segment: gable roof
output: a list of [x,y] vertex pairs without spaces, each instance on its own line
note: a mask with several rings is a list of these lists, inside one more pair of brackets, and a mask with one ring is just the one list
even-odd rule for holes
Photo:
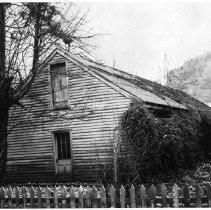
[[[141,101],[145,102],[147,104],[152,104],[158,106],[163,106],[184,109],[186,109],[185,105],[182,104],[167,96],[154,93],[153,88],[150,83],[146,89],[136,84],[137,78],[141,79],[143,78],[138,77],[117,69],[83,58],[84,57],[74,55],[68,52],[57,49],[55,49],[48,57],[43,63],[44,65],[48,63],[55,54],[58,53],[62,56],[65,57],[77,65],[81,67],[89,73],[101,80],[119,92],[127,97]],[[152,81],[147,80],[150,82]]]

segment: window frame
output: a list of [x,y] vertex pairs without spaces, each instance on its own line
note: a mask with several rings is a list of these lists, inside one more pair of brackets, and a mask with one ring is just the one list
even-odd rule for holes
[[[58,111],[61,110],[66,110],[68,109],[70,105],[69,96],[69,80],[68,69],[67,71],[68,67],[68,63],[67,60],[63,59],[62,60],[49,62],[48,66],[48,70],[49,78],[48,77],[49,85],[49,96],[50,106],[50,110]],[[51,78],[51,66],[54,65],[58,64],[62,64],[63,62],[65,65],[65,71],[67,75],[66,80],[67,78],[67,96],[68,94],[67,101],[67,106],[61,107],[55,106],[53,100],[54,102],[53,96],[54,98],[53,94],[53,90]]]
[[70,143],[70,154],[72,165],[73,167],[73,152],[72,137],[72,129],[57,129],[59,130],[55,130],[51,131],[51,135],[53,147],[53,154],[52,152],[54,164],[55,174],[58,174],[57,162],[58,156],[57,142],[56,141],[55,134],[61,132],[67,132],[69,133]]

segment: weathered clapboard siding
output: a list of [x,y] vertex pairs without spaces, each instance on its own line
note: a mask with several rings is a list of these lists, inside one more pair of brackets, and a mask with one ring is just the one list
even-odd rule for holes
[[[52,111],[50,102],[51,98],[51,90],[50,90],[48,66],[45,67],[35,80],[29,92],[23,100],[25,108],[15,107],[11,112],[11,116],[10,126],[14,126],[8,137],[9,146],[8,149],[8,165],[7,169],[8,177],[14,177],[27,176],[27,173],[34,174],[55,176],[54,155],[54,149],[52,135],[52,131],[63,130],[70,130],[71,134],[71,141],[73,161],[73,173],[76,179],[93,179],[98,168],[97,164],[102,164],[108,162],[108,158],[112,156],[113,148],[112,142],[113,138],[113,130],[118,124],[120,114],[126,110],[130,102],[130,100],[109,86],[80,67],[67,60],[69,96],[69,104],[74,110],[66,114],[66,111]],[[87,115],[92,109],[92,114],[87,116],[85,120],[77,119],[71,119],[75,116],[80,116],[82,108]],[[50,63],[63,62],[67,61],[57,53]],[[52,119],[52,116],[58,113],[65,114],[65,119],[62,118]]]

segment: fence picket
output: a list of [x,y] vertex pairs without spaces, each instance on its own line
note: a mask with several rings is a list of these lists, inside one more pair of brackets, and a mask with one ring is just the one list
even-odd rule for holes
[[94,185],[92,191],[92,208],[98,208],[97,201],[97,189]]
[[167,189],[165,185],[163,183],[161,186],[161,193],[162,203],[162,207],[167,207]]
[[141,207],[144,208],[146,207],[146,190],[143,184],[142,184],[140,188],[140,195],[141,203]]
[[151,206],[153,208],[157,207],[156,206],[156,189],[154,185],[151,185],[149,193],[150,193],[149,198],[150,196]]
[[125,192],[125,187],[124,189],[123,185],[121,185],[120,192],[120,204],[121,208],[125,208],[126,204],[125,206],[126,203],[125,198],[126,194],[125,196],[126,193]]
[[47,186],[45,190],[45,204],[46,208],[50,208],[50,190],[48,186]]
[[196,186],[196,207],[200,208],[202,204],[201,201],[201,193],[200,188],[198,183]]
[[80,184],[79,191],[79,208],[84,208],[84,204],[83,195],[83,188]]
[[33,208],[35,207],[35,200],[34,199],[35,191],[33,186],[31,186],[30,189],[30,207]]
[[111,207],[114,208],[116,207],[116,201],[115,203],[116,199],[116,193],[115,189],[113,185],[111,185],[110,190],[110,197]]
[[39,186],[37,190],[38,206],[38,208],[42,208],[43,204],[42,206],[42,188]]
[[22,192],[23,204],[23,208],[27,208],[27,195],[26,188],[24,185],[22,188]]
[[20,202],[19,196],[20,192],[19,194],[19,189],[17,185],[15,188],[15,208],[19,208],[19,200]]
[[70,192],[70,208],[75,208],[75,190],[73,186],[71,186],[70,189],[69,194]]
[[207,191],[208,203],[208,207],[211,207],[211,186],[208,182],[207,187]]
[[130,192],[130,207],[132,208],[136,208],[136,200],[135,193],[135,189],[133,185],[134,184],[132,184],[129,190]]
[[54,196],[53,201],[54,208],[59,208],[58,201],[58,190],[56,186],[54,186],[54,190],[53,195]]
[[67,204],[66,193],[67,195],[66,187],[63,185],[61,188],[61,200],[62,208],[67,208]]
[[92,207],[91,198],[91,190],[92,189],[88,188],[84,197],[84,204],[85,208],[91,208]]
[[178,186],[179,185],[175,184],[173,186],[173,207],[178,208],[179,208],[179,194],[178,189],[179,191]]
[[184,207],[190,207],[190,195],[188,186],[185,184],[183,189],[184,203]]
[[2,186],[0,189],[0,200],[1,204],[0,202],[0,208],[5,208],[5,190]]
[[[9,184],[5,191],[4,187],[0,187],[0,208],[37,208],[41,208],[45,207],[49,208],[53,205],[54,208],[70,208],[76,208],[74,207],[83,208],[107,208],[107,201],[109,207],[114,208],[119,207],[124,208],[127,206],[127,202],[131,204],[128,206],[132,208],[141,207],[149,207],[153,208],[158,206],[157,202],[162,203],[162,207],[167,207],[172,206],[172,200],[173,202],[173,207],[177,208],[181,206],[188,207],[192,206],[192,200],[195,199],[195,206],[199,208],[202,207],[202,201],[204,206],[206,201],[206,207],[211,207],[211,184],[207,184],[205,192],[205,196],[202,197],[202,193],[199,184],[196,185],[195,192],[195,196],[193,197],[190,196],[190,192],[186,183],[182,186],[183,197],[179,198],[179,188],[176,183],[173,185],[172,192],[173,197],[167,197],[168,194],[166,186],[162,183],[160,190],[161,196],[157,197],[157,188],[153,185],[150,187],[148,196],[146,196],[146,189],[143,184],[139,187],[140,201],[137,201],[136,192],[134,187],[132,184],[129,190],[129,195],[130,196],[126,197],[126,191],[122,184],[118,191],[118,200],[116,196],[117,192],[113,185],[111,185],[107,192],[103,184],[98,190],[95,186],[91,187],[93,188],[80,186],[78,190],[72,186],[69,188],[67,193],[67,186],[62,185],[59,191],[55,185],[53,195],[48,186],[45,188],[43,188],[44,197],[42,197],[42,188],[40,187],[36,188],[36,194],[32,185],[28,190],[25,186],[19,187],[15,185],[13,189]],[[30,203],[27,204],[27,198],[28,192],[30,195]],[[67,203],[67,196],[70,195],[70,203]],[[61,203],[59,203],[60,197],[61,194]],[[109,198],[107,198],[107,193],[109,194]],[[50,203],[53,198],[53,204]],[[106,200],[110,198],[110,202]],[[37,203],[34,203],[36,199]],[[181,203],[180,205],[179,200]]]
[[106,191],[103,185],[102,185],[100,189],[101,199],[101,208],[106,208],[107,204],[106,206]]
[[8,197],[8,208],[12,208],[12,187],[10,186],[8,186],[8,193],[7,191]]

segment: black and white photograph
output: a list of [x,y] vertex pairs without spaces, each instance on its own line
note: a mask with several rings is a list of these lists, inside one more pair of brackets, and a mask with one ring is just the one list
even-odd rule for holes
[[72,0],[74,1],[17,1],[0,2],[0,208],[127,208],[206,208],[211,207],[211,1],[170,0],[110,1]]

